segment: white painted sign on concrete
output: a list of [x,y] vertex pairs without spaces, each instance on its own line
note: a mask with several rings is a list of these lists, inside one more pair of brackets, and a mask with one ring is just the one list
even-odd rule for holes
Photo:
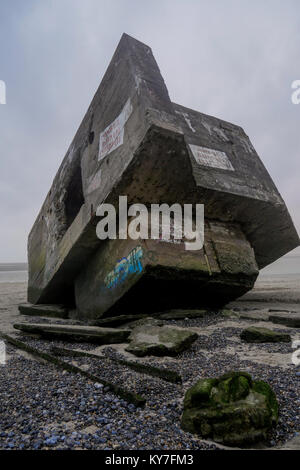
[[195,159],[198,164],[210,167],[222,169],[226,170],[235,171],[225,152],[195,145],[189,144],[192,153]]
[[99,149],[99,153],[98,160],[101,160],[118,147],[123,144],[124,130],[124,126],[132,112],[132,106],[129,98],[120,114],[104,131],[100,133]]

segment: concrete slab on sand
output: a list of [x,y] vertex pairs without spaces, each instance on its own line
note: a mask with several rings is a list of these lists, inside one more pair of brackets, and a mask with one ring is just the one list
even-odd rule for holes
[[122,343],[128,338],[130,331],[124,329],[93,327],[95,326],[86,326],[62,324],[49,324],[27,323],[18,323],[13,325],[15,329],[20,330],[25,333],[33,334],[37,334],[43,337],[57,339],[80,342],[88,342],[102,344]]
[[179,328],[172,326],[158,326],[150,324],[143,324],[145,325],[135,327],[129,338],[130,344],[125,350],[139,357],[150,356],[175,356],[187,349],[197,339],[198,334],[188,329]]
[[252,326],[242,330],[240,335],[241,339],[246,342],[251,343],[274,343],[291,342],[291,338],[289,334],[275,331],[267,328],[264,328]]
[[[300,307],[296,304],[269,303],[244,301],[240,300],[230,304],[231,308],[239,307],[238,312],[243,315],[243,319],[227,319],[215,325],[209,325],[204,328],[190,327],[189,329],[195,331],[198,335],[209,336],[214,334],[227,328],[238,328],[242,329],[252,325],[289,331],[289,328],[266,321],[263,318],[270,315],[268,309],[289,310],[300,309]],[[17,331],[13,326],[14,323],[21,323],[30,322],[30,317],[24,317],[18,310],[18,304],[26,302],[26,283],[2,283],[0,287],[0,332],[15,336],[19,335]],[[259,345],[251,344],[243,344],[238,335],[234,335],[230,334],[229,338],[232,342],[232,346],[227,346],[226,350],[222,349],[222,345],[220,345],[220,350],[229,355],[236,355],[241,359],[249,360],[259,364],[265,364],[282,368],[286,368],[291,366],[291,353],[274,352],[271,354],[267,351],[262,349]],[[125,350],[128,344],[124,342],[118,343],[112,346],[117,351],[129,359],[140,360]],[[171,361],[170,357],[164,358],[163,357],[155,359],[162,364],[166,361]],[[300,339],[300,332],[291,334],[293,340]],[[204,355],[214,354],[214,351],[203,350]],[[99,345],[99,355],[106,345]],[[48,317],[47,322],[54,322]],[[37,323],[40,317],[36,317]]]
[[[188,330],[195,331],[200,336],[199,340],[201,343],[201,336],[208,337],[221,333],[225,333],[227,339],[232,343],[224,347],[221,341],[219,346],[215,346],[213,350],[203,349],[199,350],[208,358],[213,356],[214,354],[222,352],[225,356],[235,356],[242,360],[250,361],[259,364],[286,369],[293,366],[291,359],[294,350],[286,344],[290,351],[286,352],[277,351],[270,353],[269,350],[264,348],[262,344],[257,344],[253,343],[249,344],[242,341],[238,333],[234,334],[229,330],[236,329],[240,332],[249,326],[249,322],[245,319],[239,319],[231,318],[215,324],[209,325],[204,328],[190,326]],[[271,329],[275,331],[279,329],[291,335],[291,341],[300,340],[300,332],[281,326],[265,321],[259,321],[257,322],[251,321],[251,326]]]
[[278,324],[293,328],[300,328],[300,313],[292,312],[288,313],[284,312],[280,312],[276,313],[273,313],[269,318],[270,321],[276,324]]
[[19,304],[19,310],[22,315],[37,316],[42,316],[56,318],[60,318],[64,319],[68,317],[68,309],[63,306],[59,305],[35,305],[29,303],[25,304]]
[[240,318],[261,321],[269,321],[289,327],[294,328],[300,328],[300,280],[297,276],[291,279],[289,277],[283,278],[267,278],[260,275],[253,290],[233,302],[229,303],[227,307],[239,314]]

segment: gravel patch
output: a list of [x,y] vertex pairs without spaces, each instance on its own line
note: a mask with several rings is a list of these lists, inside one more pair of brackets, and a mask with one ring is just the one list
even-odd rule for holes
[[[11,358],[5,366],[0,367],[0,410],[1,416],[0,449],[167,449],[215,449],[214,444],[207,444],[181,430],[179,424],[181,409],[173,392],[176,387],[163,383],[168,389],[168,400],[160,393],[161,382],[156,394],[154,387],[155,379],[148,391],[149,400],[145,409],[140,409],[111,394],[100,384],[95,384],[80,375],[59,371],[52,365],[18,356],[15,349],[8,345],[7,350]],[[147,381],[143,389],[147,392]]]
[[[180,429],[180,421],[182,410],[182,401],[186,390],[200,378],[219,376],[230,370],[243,370],[249,372],[255,380],[264,380],[272,386],[278,398],[280,406],[280,417],[278,426],[271,432],[265,445],[269,447],[278,447],[297,435],[300,429],[300,378],[299,369],[292,365],[285,369],[240,359],[236,354],[228,353],[227,348],[241,347],[243,343],[234,341],[240,334],[239,320],[235,320],[234,327],[219,328],[207,335],[200,335],[189,349],[176,358],[165,358],[149,357],[143,358],[142,363],[176,371],[182,376],[183,384],[174,384],[136,371],[112,361],[113,357],[129,360],[121,352],[117,352],[113,346],[101,349],[106,359],[87,357],[62,357],[63,360],[146,398],[146,406],[141,409],[117,397],[100,384],[96,384],[81,375],[60,370],[51,364],[21,356],[16,348],[6,345],[9,358],[6,366],[0,366],[0,412],[1,418],[0,449],[148,449],[153,450],[192,449],[217,449],[215,444],[206,442]],[[46,352],[51,352],[51,346],[89,351],[95,349],[95,344],[42,340],[24,335],[17,336],[29,345]],[[184,327],[222,326],[223,317],[217,313],[204,318],[165,322]],[[292,353],[291,344],[266,343],[258,346],[263,350],[272,353]],[[297,331],[287,329],[292,335]]]

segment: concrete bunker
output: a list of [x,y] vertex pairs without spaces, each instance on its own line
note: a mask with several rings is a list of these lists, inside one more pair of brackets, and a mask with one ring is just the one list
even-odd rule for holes
[[65,206],[66,226],[66,230],[70,227],[80,210],[84,203],[83,187],[82,182],[82,175],[80,163],[79,161],[73,170],[73,172],[66,188],[66,194],[64,202]]
[[[245,293],[252,288],[260,269],[269,264],[299,245],[299,238],[284,202],[244,130],[239,126],[171,102],[167,89],[151,50],[152,49],[124,33],[107,70],[65,157],[29,236],[28,245],[29,269],[28,301],[34,304],[75,303],[78,317],[87,321],[109,315],[134,312],[139,313],[164,310],[170,308],[200,308],[204,306],[221,306]],[[140,202],[147,205],[154,203],[201,203],[205,205],[205,248],[196,253],[187,253],[182,245],[153,240],[99,240],[96,235],[97,216],[95,212],[100,203],[107,202],[117,206],[119,195],[127,195],[129,204]],[[137,263],[137,256],[141,269],[132,269],[133,258]],[[270,233],[277,234],[270,242]]]

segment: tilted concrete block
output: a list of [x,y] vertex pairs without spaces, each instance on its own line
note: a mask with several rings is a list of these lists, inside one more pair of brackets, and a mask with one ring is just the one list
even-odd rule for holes
[[[60,167],[29,236],[28,245],[29,269],[28,301],[32,303],[76,305],[80,317],[95,319],[105,314],[152,311],[173,308],[198,308],[204,305],[222,305],[251,289],[260,269],[299,245],[299,239],[284,202],[247,136],[241,127],[172,103],[150,47],[124,34],[96,93]],[[183,243],[168,243],[163,240],[99,240],[96,234],[97,217],[96,210],[100,203],[110,203],[117,207],[119,195],[127,195],[128,204],[143,203],[148,207],[154,203],[205,204],[205,240],[204,249],[192,252],[184,249]],[[123,258],[126,274],[119,264]]]

